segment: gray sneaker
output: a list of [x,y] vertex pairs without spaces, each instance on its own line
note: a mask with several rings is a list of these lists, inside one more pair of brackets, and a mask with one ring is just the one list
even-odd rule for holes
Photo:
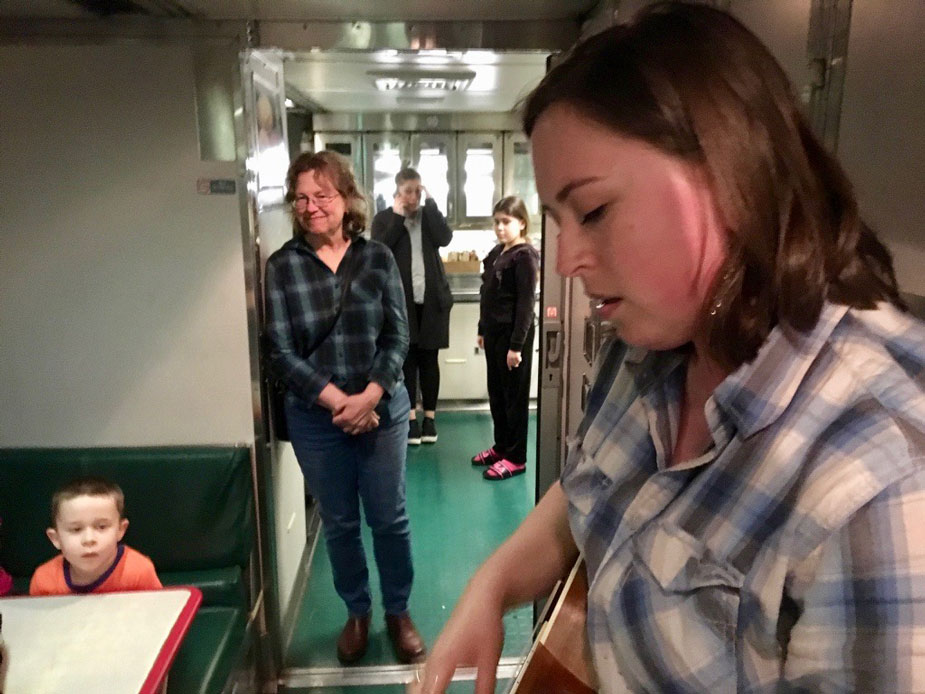
[[421,429],[416,418],[409,421],[408,444],[411,445],[420,445],[422,441]]

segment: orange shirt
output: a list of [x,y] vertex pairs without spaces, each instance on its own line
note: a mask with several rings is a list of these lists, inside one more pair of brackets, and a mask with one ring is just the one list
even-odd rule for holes
[[157,576],[153,564],[149,558],[126,545],[120,545],[120,551],[114,564],[98,581],[82,590],[80,586],[72,588],[65,575],[65,568],[63,556],[59,555],[38,567],[34,573],[30,585],[29,594],[34,596],[43,595],[65,595],[83,593],[100,593],[124,591],[161,589],[162,585]]

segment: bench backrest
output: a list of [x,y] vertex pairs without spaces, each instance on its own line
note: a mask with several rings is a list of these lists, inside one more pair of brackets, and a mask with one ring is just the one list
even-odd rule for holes
[[245,447],[179,447],[60,449],[0,449],[0,558],[0,564],[16,578],[29,577],[36,567],[56,554],[44,531],[49,526],[50,500],[54,490],[70,479],[90,474],[103,476],[120,484],[126,496],[126,514],[130,523],[124,542],[150,557],[159,572],[179,572],[238,567],[244,570],[251,554],[255,530],[253,493],[249,449]]

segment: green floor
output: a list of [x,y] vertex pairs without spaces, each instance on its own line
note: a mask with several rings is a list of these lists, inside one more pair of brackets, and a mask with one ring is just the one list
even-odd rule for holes
[[[531,413],[527,474],[499,482],[483,481],[480,469],[472,468],[468,458],[492,442],[491,418],[487,412],[438,412],[438,443],[408,448],[407,494],[415,567],[415,581],[409,609],[425,641],[432,645],[474,569],[510,534],[534,504],[535,488],[535,413]],[[333,587],[328,556],[322,539],[318,542],[308,587],[285,661],[287,668],[329,668],[338,666],[334,645],[347,613]],[[363,536],[368,555],[375,613],[368,652],[358,666],[394,665],[395,661],[384,628],[378,577],[372,557],[371,535],[365,526]],[[509,613],[506,618],[504,656],[520,657],[528,650],[532,628],[532,608],[528,606]],[[379,694],[405,691],[402,685],[372,687],[288,689],[282,691],[362,694],[365,690]],[[472,691],[472,682],[456,682],[450,692]]]

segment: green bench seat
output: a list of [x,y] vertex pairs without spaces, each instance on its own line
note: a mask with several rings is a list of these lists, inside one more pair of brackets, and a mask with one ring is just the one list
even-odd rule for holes
[[116,481],[124,490],[129,527],[124,541],[151,558],[164,585],[194,585],[203,592],[203,601],[171,668],[168,680],[168,694],[220,694],[250,648],[248,567],[254,550],[255,524],[250,452],[247,447],[170,447],[51,449],[0,449],[0,565],[13,575],[15,592],[26,593],[33,569],[56,554],[46,535],[52,491],[76,476],[96,474]]
[[222,691],[235,666],[244,656],[248,644],[245,638],[246,615],[242,609],[226,607],[200,607],[169,673],[167,694],[211,694]]

